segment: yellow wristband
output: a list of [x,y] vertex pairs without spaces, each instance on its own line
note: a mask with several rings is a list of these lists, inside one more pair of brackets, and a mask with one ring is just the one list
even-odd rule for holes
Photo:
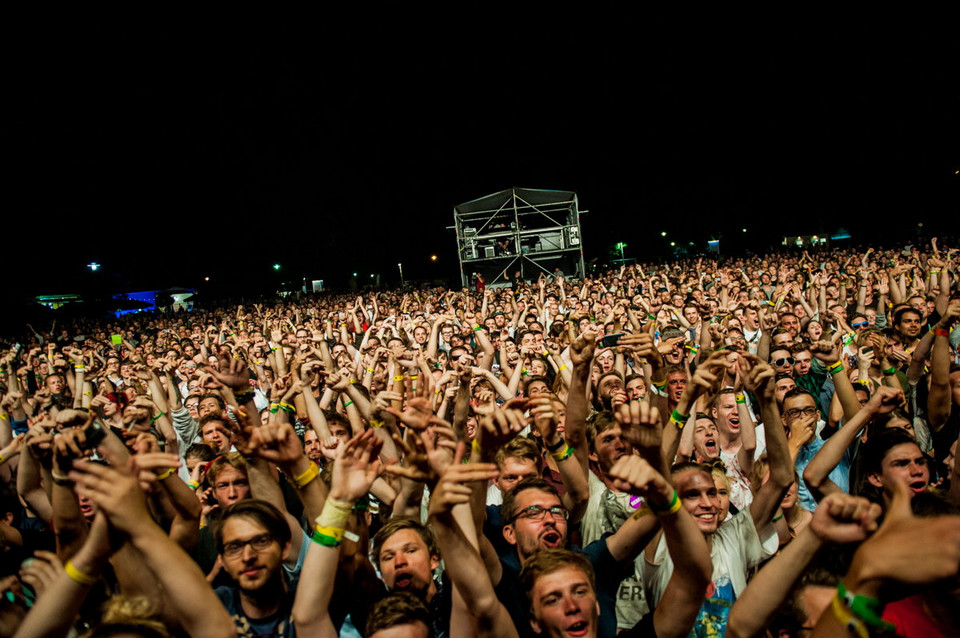
[[96,583],[97,579],[81,572],[74,566],[72,560],[66,563],[64,567],[67,575],[70,579],[79,584],[86,586],[90,586]]
[[344,534],[344,528],[333,527],[329,526],[318,526],[316,526],[316,532],[324,536],[334,538],[337,542],[342,541]]
[[404,375],[397,375],[393,377],[394,382],[395,381],[402,381],[404,377],[402,376]]
[[307,470],[297,477],[293,478],[293,482],[296,487],[301,490],[319,476],[319,469],[317,465],[311,462]]
[[156,476],[158,481],[162,481],[168,478],[174,474],[174,470],[175,469],[171,468]]
[[478,440],[479,439],[475,438],[472,441],[471,448],[479,454],[482,454],[482,450]]

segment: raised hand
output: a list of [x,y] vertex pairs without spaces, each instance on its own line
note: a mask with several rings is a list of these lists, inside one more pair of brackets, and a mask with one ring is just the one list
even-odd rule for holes
[[210,374],[219,382],[231,388],[234,392],[239,393],[249,389],[250,387],[250,380],[249,373],[245,364],[240,360],[231,357],[229,349],[223,348],[219,354],[219,364],[217,368],[210,366],[205,366],[205,370]]
[[419,431],[426,429],[430,422],[430,419],[434,416],[431,404],[428,399],[420,397],[414,397],[406,402],[406,406],[402,412],[392,407],[387,408],[386,411],[394,416],[407,426]]
[[572,343],[569,350],[571,361],[574,367],[589,365],[592,361],[595,353],[597,333],[596,328],[592,326],[587,326],[582,335],[576,338]]
[[367,430],[348,441],[340,451],[333,467],[330,498],[340,501],[356,501],[367,494],[380,472],[380,462],[377,458],[383,443],[372,430]]
[[90,499],[100,511],[104,512],[113,528],[128,535],[132,535],[146,526],[155,524],[147,508],[144,494],[139,485],[138,478],[134,474],[131,467],[121,469],[105,466],[85,460],[74,461],[74,469],[69,473],[69,478],[76,483],[77,493]]
[[558,433],[559,421],[559,417],[554,402],[553,398],[546,396],[538,396],[529,400],[530,414],[532,417],[534,426],[540,434],[545,444],[550,445],[558,444],[560,438]]
[[870,538],[864,541],[856,553],[844,583],[849,590],[861,595],[877,598],[882,586],[890,581],[916,585],[925,584],[955,577],[960,569],[960,516],[951,515],[917,518],[911,511],[911,495],[906,484],[895,481],[891,486],[894,491],[893,498],[885,511],[883,524]]
[[303,456],[302,446],[291,424],[278,422],[274,422],[252,429],[249,440],[250,446],[256,455],[269,462],[281,465],[291,465]]
[[662,426],[658,409],[645,401],[634,401],[620,406],[614,412],[614,417],[620,426],[623,437],[630,442],[635,449],[659,450],[662,439]]
[[529,404],[529,399],[523,398],[514,398],[509,401],[501,408],[494,406],[490,414],[480,416],[476,434],[476,439],[484,458],[492,458],[496,451],[519,434],[527,425],[528,421],[524,414]]
[[882,507],[864,498],[838,492],[827,495],[819,504],[810,523],[811,530],[820,538],[828,542],[841,543],[859,542],[864,540],[877,530],[879,517],[882,513]]
[[865,407],[868,409],[873,410],[875,414],[883,415],[888,414],[904,403],[904,394],[902,389],[895,388],[888,386],[879,386],[871,396]]
[[430,516],[437,516],[449,514],[455,505],[469,503],[473,491],[469,483],[480,481],[488,481],[497,477],[499,473],[496,464],[490,463],[462,463],[466,453],[466,447],[465,443],[459,443],[453,462],[444,471],[438,483],[431,492],[429,511]]
[[775,377],[775,370],[769,365],[762,362],[757,356],[747,353],[740,353],[740,366],[745,388],[754,394],[758,399],[769,401],[774,399],[774,385],[772,381]]
[[674,493],[673,489],[663,476],[641,457],[633,455],[627,455],[620,458],[609,471],[607,475],[613,482],[615,489],[635,495],[644,497],[646,501],[661,509],[669,506]]

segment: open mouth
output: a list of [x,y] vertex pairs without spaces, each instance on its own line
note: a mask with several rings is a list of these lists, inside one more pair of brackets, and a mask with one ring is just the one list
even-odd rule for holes
[[912,492],[916,494],[920,493],[925,491],[927,487],[926,481],[915,481],[910,483],[909,482],[909,487]]
[[731,417],[729,420],[729,424],[731,428],[735,430],[740,428],[740,421],[739,417]]
[[402,574],[395,578],[394,585],[394,589],[404,590],[410,587],[413,582],[413,577],[409,574]]
[[544,546],[548,548],[559,548],[562,544],[562,537],[557,531],[548,531],[541,536],[541,539]]
[[575,636],[579,636],[586,635],[589,625],[588,621],[579,621],[568,626],[566,630],[569,635]]

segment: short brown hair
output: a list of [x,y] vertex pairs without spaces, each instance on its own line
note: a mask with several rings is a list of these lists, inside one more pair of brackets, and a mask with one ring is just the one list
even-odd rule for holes
[[225,467],[229,466],[246,475],[248,472],[246,460],[240,452],[232,452],[227,454],[218,456],[210,462],[205,472],[205,478],[211,486],[216,482],[216,477]]
[[378,530],[373,539],[371,550],[371,560],[375,566],[379,567],[382,548],[386,541],[397,532],[406,529],[413,529],[426,544],[430,556],[440,557],[440,550],[432,530],[413,518],[400,517],[391,519]]
[[386,596],[374,604],[366,621],[364,635],[369,636],[380,630],[400,625],[422,622],[428,630],[432,630],[430,612],[422,600],[410,592],[395,592]]
[[525,592],[528,606],[532,606],[531,596],[536,580],[542,576],[555,572],[567,567],[579,568],[586,576],[591,585],[595,588],[595,573],[590,562],[584,555],[563,549],[544,549],[536,552],[526,560],[518,578],[521,589]]
[[525,437],[515,437],[498,450],[495,457],[495,464],[502,469],[505,458],[513,458],[530,459],[536,462],[539,468],[541,457],[540,451],[535,442]]
[[223,553],[223,527],[226,521],[233,517],[244,517],[252,520],[262,527],[280,544],[281,548],[291,541],[291,533],[290,528],[283,514],[269,502],[255,499],[246,499],[232,504],[225,508],[221,516],[213,525],[214,540],[219,553]]
[[590,415],[586,422],[586,432],[588,445],[591,452],[595,452],[595,438],[607,430],[619,425],[619,423],[614,416],[613,412],[605,410],[600,412],[596,412]]
[[523,479],[511,490],[503,494],[503,500],[500,510],[503,523],[507,525],[512,523],[515,515],[516,501],[517,496],[524,491],[531,489],[535,489],[549,493],[559,497],[556,490],[551,484],[539,477],[528,477]]

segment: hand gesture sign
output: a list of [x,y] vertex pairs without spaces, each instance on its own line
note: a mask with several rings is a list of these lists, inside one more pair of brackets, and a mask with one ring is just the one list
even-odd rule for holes
[[469,483],[480,481],[488,481],[497,477],[499,473],[496,464],[490,463],[462,463],[466,453],[466,447],[465,443],[459,443],[453,462],[444,471],[439,481],[431,493],[429,512],[431,516],[449,515],[454,506],[469,502],[473,491]]
[[372,430],[367,430],[348,441],[340,451],[333,467],[330,498],[341,501],[357,501],[368,493],[373,483],[380,474],[380,462],[378,458],[383,443]]
[[751,392],[760,400],[771,401],[774,397],[775,384],[771,381],[775,378],[775,371],[770,365],[763,363],[757,356],[747,353],[741,353],[739,361],[745,388]]
[[205,366],[205,370],[209,373],[219,382],[229,387],[235,392],[241,392],[250,388],[249,379],[249,374],[245,364],[241,361],[231,357],[229,349],[223,348],[219,354],[219,364],[217,368],[210,366]]

